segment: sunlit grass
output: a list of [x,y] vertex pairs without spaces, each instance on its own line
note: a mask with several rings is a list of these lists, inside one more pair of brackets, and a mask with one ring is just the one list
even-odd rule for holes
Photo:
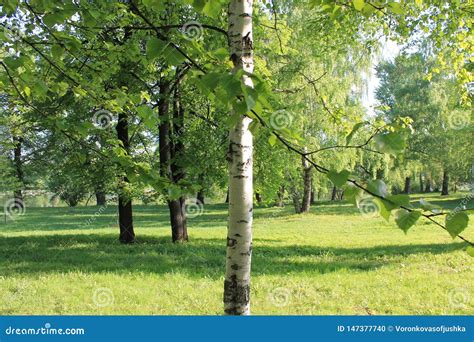
[[[190,243],[172,245],[166,207],[162,206],[140,206],[135,208],[135,223],[138,243],[130,246],[120,245],[117,241],[116,215],[114,206],[110,206],[96,215],[99,207],[61,208],[27,208],[24,215],[0,225],[0,314],[221,314],[226,230],[226,205],[206,206],[203,215],[189,220]],[[386,223],[383,219],[363,217],[350,204],[325,202],[313,207],[310,214],[294,215],[290,206],[283,208],[255,208],[252,284],[252,314],[472,314],[474,306],[474,261],[464,250],[466,245],[459,240],[452,240],[445,231],[422,219],[406,235],[392,223]],[[443,198],[430,196],[432,201],[451,209],[458,204],[462,195]],[[474,240],[473,221],[463,235]]]

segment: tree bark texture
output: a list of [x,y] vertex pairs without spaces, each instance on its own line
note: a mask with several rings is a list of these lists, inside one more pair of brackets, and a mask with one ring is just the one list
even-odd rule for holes
[[22,209],[24,208],[24,201],[23,194],[22,190],[24,186],[24,180],[23,163],[21,157],[22,150],[23,138],[18,136],[13,136],[14,148],[14,161],[13,159],[14,164],[15,172],[18,183],[17,187],[15,189],[14,193],[14,197],[15,207]]
[[[229,315],[250,315],[250,275],[252,248],[253,193],[253,139],[249,126],[252,120],[245,116],[241,116],[229,133],[229,143],[227,156],[229,173],[229,207],[225,279],[224,284],[224,312]],[[252,14],[253,0],[230,0],[228,12],[229,25],[228,29],[230,56],[234,66],[234,72],[241,70],[251,73],[253,72],[253,49]],[[246,86],[253,87],[252,79],[244,74],[243,79]]]
[[432,192],[432,180],[428,178],[426,182],[425,192],[428,193]]
[[105,206],[106,204],[106,196],[105,192],[101,191],[102,190],[98,190],[95,192],[96,200],[96,205],[99,206]]
[[[175,184],[184,177],[184,171],[177,161],[184,151],[184,146],[180,140],[180,136],[184,128],[184,120],[179,101],[179,91],[175,96],[173,103],[173,121],[171,118],[169,111],[170,82],[164,79],[160,80],[160,98],[158,108],[160,121],[158,126],[159,132],[159,148],[160,170],[160,176],[168,179]],[[172,234],[172,242],[183,242],[188,240],[186,221],[185,202],[185,198],[181,197],[177,199],[172,199],[168,198],[167,202],[170,214],[170,219]],[[172,127],[175,134],[172,142]]]
[[[119,189],[119,201],[118,205],[119,217],[119,224],[120,232],[119,241],[123,243],[133,243],[135,239],[135,236],[133,224],[133,217],[132,200],[128,198],[124,192],[125,184],[130,182],[126,176],[121,176],[120,183],[122,184]],[[116,126],[117,136],[122,143],[126,153],[129,153],[130,147],[128,127],[128,118],[126,112],[121,112],[119,115],[118,122]]]
[[444,169],[443,174],[442,188],[441,195],[445,196],[448,195],[449,195],[449,175],[447,171],[445,170]]
[[283,186],[281,186],[277,193],[277,199],[276,206],[279,207],[284,207],[284,199],[285,187]]
[[[300,209],[300,213],[305,213],[310,211],[311,199],[311,195],[312,173],[312,167],[304,157],[302,158],[303,176],[303,193],[302,204]],[[306,148],[305,151],[306,153]]]
[[333,185],[331,197],[331,201],[335,201],[337,198],[337,188],[334,186]]
[[200,205],[204,205],[205,203],[205,199],[204,192],[202,189],[198,191],[196,198],[197,202],[196,204]]
[[406,194],[410,194],[411,192],[411,177],[406,177],[405,179],[405,183],[403,193]]

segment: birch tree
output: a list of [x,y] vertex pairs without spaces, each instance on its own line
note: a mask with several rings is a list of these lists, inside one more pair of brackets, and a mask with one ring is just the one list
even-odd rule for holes
[[[250,271],[252,247],[253,191],[253,171],[252,166],[253,138],[248,126],[252,121],[248,116],[241,115],[229,133],[228,159],[229,181],[229,206],[226,269],[224,291],[224,303],[225,313],[231,315],[250,315]],[[230,54],[234,67],[233,72],[237,73],[242,70],[246,73],[252,73],[253,69],[252,0],[231,0],[229,5],[228,14],[229,25],[228,27]],[[254,87],[251,79],[248,75],[243,74],[243,83],[248,87]]]

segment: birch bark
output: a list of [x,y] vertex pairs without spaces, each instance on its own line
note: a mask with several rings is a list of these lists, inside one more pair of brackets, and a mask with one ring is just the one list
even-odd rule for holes
[[[250,315],[250,276],[252,245],[253,193],[253,170],[252,165],[253,139],[249,126],[252,120],[245,116],[241,116],[229,134],[228,160],[229,180],[229,209],[228,224],[226,270],[224,288],[224,312],[229,315]],[[229,24],[228,28],[230,53],[230,57],[234,66],[234,72],[241,70],[251,73],[253,72],[253,51],[252,14],[253,0],[231,0],[229,4],[228,15]],[[252,79],[244,75],[243,81],[248,87],[253,87]]]

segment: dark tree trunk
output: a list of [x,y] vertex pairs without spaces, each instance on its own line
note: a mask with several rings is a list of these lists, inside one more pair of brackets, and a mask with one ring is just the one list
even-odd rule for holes
[[14,197],[15,207],[22,209],[24,208],[24,201],[23,194],[22,190],[24,186],[24,180],[23,165],[21,157],[22,150],[23,138],[21,137],[15,136],[13,137],[14,147],[14,166],[17,179],[18,183],[17,187],[14,192]]
[[119,241],[123,243],[133,243],[135,240],[135,236],[133,224],[133,216],[132,201],[126,198],[122,195],[119,195],[119,202],[118,206],[119,212],[119,218],[120,232]]
[[277,207],[283,207],[284,205],[284,196],[285,190],[284,186],[281,186],[277,193],[277,204],[276,202]]
[[441,195],[444,196],[449,195],[449,176],[447,171],[445,170],[444,169],[443,174],[442,188]]
[[106,204],[106,196],[105,192],[99,190],[95,192],[96,200],[96,205],[99,206],[105,206]]
[[421,172],[419,176],[420,188],[420,192],[421,194],[424,190],[423,177],[422,173]]
[[[178,77],[175,84],[175,90],[173,100],[173,133],[171,141],[171,179],[176,184],[185,178],[185,169],[180,160],[184,159],[185,150],[183,137],[185,133],[185,128],[184,109],[181,103],[181,90],[180,85],[183,75],[180,75],[181,71],[177,68],[176,73]],[[178,201],[180,212],[175,214],[175,210],[170,209],[170,213],[173,217],[172,222],[172,236],[173,242],[181,242],[188,241],[186,213],[186,200],[184,196],[181,196]],[[205,200],[202,193],[202,200]]]
[[[184,145],[180,137],[184,132],[184,113],[180,105],[179,82],[175,84],[175,91],[173,105],[173,126],[171,124],[171,119],[169,113],[169,105],[170,83],[163,79],[160,83],[160,98],[158,107],[160,120],[159,127],[160,171],[160,175],[167,178],[174,183],[184,178],[184,170],[177,160],[183,155],[184,149]],[[170,218],[172,233],[172,242],[188,241],[186,222],[185,200],[183,196],[178,199],[168,199],[167,201],[170,213]],[[172,141],[171,131],[172,127],[174,136]]]
[[[171,137],[171,179],[176,184],[180,182],[185,176],[185,170],[180,160],[184,159],[184,145],[183,138],[185,131],[184,110],[181,103],[181,97],[180,84],[182,75],[175,83],[175,90],[173,100],[173,133]],[[188,241],[185,197],[182,196],[174,203],[169,204],[172,227],[172,238],[173,242],[181,242]],[[179,213],[175,208],[175,204],[179,205]],[[176,69],[176,74],[180,75],[180,69]]]
[[295,211],[295,213],[300,213],[301,211],[301,206],[299,193],[295,190],[292,195],[292,199]]
[[403,193],[406,194],[410,194],[411,192],[411,177],[406,177],[405,179],[405,183]]
[[331,197],[331,201],[335,201],[336,200],[337,190],[337,189],[334,185],[333,187]]
[[261,204],[262,200],[262,198],[259,192],[256,192],[255,195],[256,200],[258,204]]
[[227,189],[226,197],[225,202],[227,205],[229,202],[229,190]]
[[314,189],[312,188],[311,193],[311,197],[310,195],[311,199],[310,202],[313,206],[316,202],[316,195]]
[[168,200],[168,206],[170,211],[170,215],[172,231],[172,241],[176,243],[177,242],[183,242],[188,241],[188,236],[187,231],[185,211],[185,200],[183,196],[178,199],[172,200]]
[[429,193],[432,192],[432,183],[431,179],[427,179],[426,183],[425,192],[425,193]]
[[312,172],[312,167],[309,165],[307,160],[303,156],[302,160],[303,174],[303,193],[302,204],[300,210],[301,213],[305,213],[310,211],[311,200],[311,196]]
[[[120,234],[119,241],[123,243],[133,243],[135,239],[135,236],[133,224],[133,216],[132,201],[126,195],[124,191],[126,184],[130,182],[125,174],[120,177],[121,181],[121,185],[119,187],[119,201],[118,206]],[[126,113],[123,112],[119,114],[118,122],[116,126],[117,136],[122,143],[126,153],[129,153],[130,147],[128,128],[128,118]]]
[[196,198],[197,202],[196,204],[200,205],[204,205],[205,203],[205,199],[203,190],[201,189],[202,190],[198,191]]

